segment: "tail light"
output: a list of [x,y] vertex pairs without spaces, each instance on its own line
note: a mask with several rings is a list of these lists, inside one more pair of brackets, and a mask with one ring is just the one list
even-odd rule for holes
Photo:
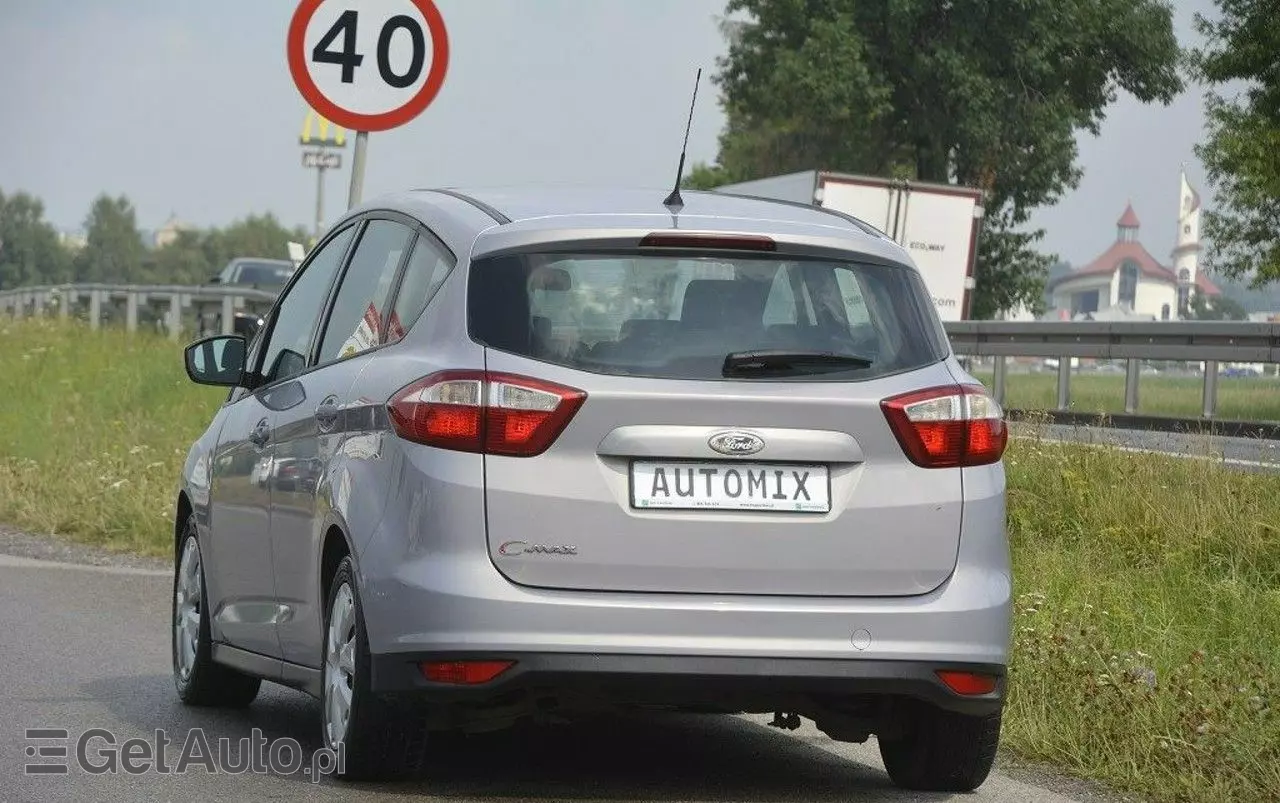
[[429,446],[460,451],[524,457],[540,455],[556,440],[587,398],[583,391],[528,377],[481,371],[447,371],[431,375],[400,390],[387,402],[392,426],[400,437]]
[[884,400],[881,406],[897,439],[912,462],[925,468],[941,468],[975,466],[995,463],[1001,459],[1007,443],[1007,431],[1001,408],[981,387],[965,385],[940,387],[901,395]]

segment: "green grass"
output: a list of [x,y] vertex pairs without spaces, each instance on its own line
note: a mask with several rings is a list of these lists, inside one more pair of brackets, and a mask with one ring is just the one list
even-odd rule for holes
[[1273,800],[1280,783],[1280,561],[1280,476],[1237,473],[1209,461],[1163,458],[1029,440],[1015,441],[1008,455],[1010,529],[1018,597],[1011,695],[1003,741],[1018,753],[1163,800]]
[[[1224,420],[1280,421],[1280,379],[1273,377],[1233,378],[1219,377],[1216,418]],[[1139,379],[1139,414],[1199,418],[1202,412],[1203,379],[1196,377],[1144,376]],[[1091,414],[1112,414],[1124,412],[1124,375],[1074,373],[1070,385],[1072,410]],[[1007,375],[1005,406],[1010,409],[1049,410],[1057,407],[1057,373],[1011,373]],[[991,388],[992,376],[991,370],[977,370],[973,375]]]
[[[1280,790],[1280,492],[1278,476],[1231,472],[1212,462],[1152,457],[1030,440],[1015,439],[1008,452],[1009,518],[1018,602],[1004,745],[1016,754],[1161,800],[1265,800]],[[174,494],[183,456],[225,394],[193,385],[184,377],[178,345],[154,336],[99,332],[53,322],[0,323],[0,373],[9,391],[0,402],[0,520],[35,532],[54,532],[112,548],[163,555],[171,538]]]
[[113,328],[94,333],[74,323],[28,321],[20,323],[0,322],[0,375],[6,392],[0,398],[0,520],[37,532],[56,532],[112,549],[161,554],[172,535],[177,483],[188,447],[201,433],[227,391],[193,385],[185,376],[179,345],[154,335],[129,335]]

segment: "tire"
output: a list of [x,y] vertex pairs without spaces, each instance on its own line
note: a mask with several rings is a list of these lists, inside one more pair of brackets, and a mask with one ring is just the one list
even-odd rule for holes
[[371,662],[360,595],[350,557],[345,557],[339,565],[329,591],[325,612],[325,630],[322,660],[322,737],[326,746],[342,754],[335,777],[348,781],[399,780],[421,778],[427,753],[426,719],[413,708],[389,703],[370,692]]
[[903,738],[891,740],[879,739],[879,748],[886,770],[895,785],[908,790],[960,793],[973,791],[984,783],[993,765],[998,746],[1002,715],[998,712],[990,715],[974,716],[950,712],[913,700],[908,708],[904,705],[903,713],[907,721]]
[[171,622],[171,651],[174,681],[179,699],[187,706],[242,708],[251,704],[259,693],[262,680],[213,662],[209,612],[200,547],[194,514],[186,522],[175,562]]

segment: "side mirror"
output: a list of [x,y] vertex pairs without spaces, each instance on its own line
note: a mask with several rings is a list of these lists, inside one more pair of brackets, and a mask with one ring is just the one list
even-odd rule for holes
[[210,277],[209,282],[211,284],[220,284],[222,280],[220,274],[218,275],[214,275]]
[[224,336],[220,335],[199,340],[186,347],[184,354],[186,371],[190,379],[195,383],[208,385],[234,387],[241,385],[244,380],[246,357],[246,339],[242,336],[236,335]]

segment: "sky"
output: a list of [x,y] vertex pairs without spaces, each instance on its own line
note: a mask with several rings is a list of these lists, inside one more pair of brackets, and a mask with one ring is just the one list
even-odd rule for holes
[[[0,48],[6,68],[0,75],[0,190],[30,192],[44,199],[49,220],[66,232],[81,229],[91,201],[102,192],[130,197],[143,229],[159,228],[172,215],[197,226],[223,225],[249,213],[274,212],[285,224],[311,226],[314,217],[316,173],[302,166],[298,138],[307,107],[291,80],[283,46],[294,0],[0,0]],[[726,46],[719,27],[726,3],[717,0],[435,0],[449,29],[451,57],[444,87],[428,110],[402,128],[370,135],[364,197],[415,187],[520,183],[623,184],[667,189],[673,181],[696,68],[705,69],[689,146],[689,164],[714,161],[723,117],[710,76]],[[1081,184],[1055,206],[1040,210],[1031,223],[1048,230],[1040,248],[1081,266],[1110,246],[1124,205],[1131,200],[1144,225],[1142,239],[1156,257],[1167,261],[1175,236],[1180,167],[1210,205],[1213,198],[1193,149],[1203,136],[1203,88],[1193,86],[1169,107],[1143,105],[1122,93],[1098,136],[1080,135]],[[1175,27],[1184,44],[1199,43],[1192,29],[1193,12],[1212,13],[1212,0],[1175,0]],[[326,221],[346,208],[350,147],[343,166],[326,181]]]

